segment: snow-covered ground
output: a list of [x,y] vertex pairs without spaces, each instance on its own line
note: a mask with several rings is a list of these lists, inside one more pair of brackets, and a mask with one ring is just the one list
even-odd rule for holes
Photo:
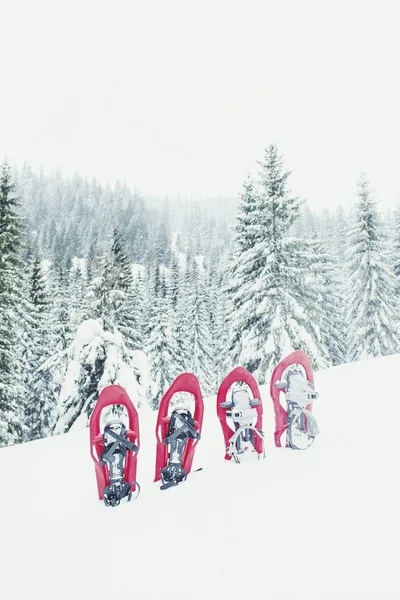
[[397,375],[400,369],[400,355],[338,367],[316,373],[316,389],[321,393],[313,408],[321,431],[313,446],[304,452],[273,447],[273,414],[267,386],[263,390],[267,459],[239,464],[224,462],[224,444],[215,409],[215,398],[207,399],[203,434],[193,467],[204,467],[180,486],[163,492],[153,483],[155,448],[155,413],[141,412],[141,446],[137,475],[143,491],[138,499],[112,510],[97,499],[94,469],[89,454],[88,431],[72,430],[69,434],[0,450],[1,491],[0,496],[0,597],[8,600],[187,599],[229,600],[233,598],[306,600],[351,599],[400,599],[399,552],[400,525],[399,456],[397,433],[398,395]]

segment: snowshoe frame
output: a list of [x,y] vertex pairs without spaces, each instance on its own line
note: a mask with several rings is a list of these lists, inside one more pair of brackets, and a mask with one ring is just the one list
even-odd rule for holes
[[[254,400],[260,400],[260,403],[254,406],[257,412],[257,420],[254,428],[259,432],[262,431],[262,422],[263,408],[260,391],[257,383],[253,375],[243,367],[236,367],[223,380],[218,390],[216,403],[217,413],[222,429],[225,446],[225,460],[232,460],[232,454],[228,452],[230,445],[231,438],[236,434],[228,424],[227,421],[227,412],[229,408],[220,405],[226,404],[226,397],[229,390],[232,385],[237,382],[244,382],[249,386]],[[254,435],[253,446],[259,456],[264,456],[264,443],[261,435]]]
[[[104,446],[103,433],[100,428],[100,422],[102,410],[108,406],[113,405],[123,405],[128,413],[129,427],[126,432],[126,438],[140,449],[140,442],[139,421],[136,409],[124,388],[118,385],[110,385],[103,389],[100,394],[90,419],[90,453],[94,463],[99,499],[103,501],[104,489],[110,485],[110,481],[107,464],[100,464],[101,456],[104,450]],[[128,449],[126,454],[124,470],[124,478],[125,482],[129,483],[132,491],[135,491],[138,485],[136,481],[137,461],[138,453]]]
[[[307,380],[311,384],[310,393],[314,388],[314,376],[311,361],[307,354],[304,351],[298,350],[292,353],[282,360],[275,368],[272,374],[270,384],[270,393],[274,408],[275,420],[274,442],[276,447],[282,447],[281,438],[282,434],[286,431],[286,440],[285,447],[290,447],[288,436],[288,411],[282,405],[280,401],[280,392],[285,393],[285,387],[276,388],[276,383],[281,380],[284,372],[292,365],[300,365],[304,368]],[[305,408],[312,414],[312,402]]]
[[195,449],[199,441],[201,434],[204,410],[204,405],[199,382],[196,376],[191,373],[183,373],[178,376],[164,395],[159,405],[158,416],[155,430],[157,443],[156,450],[155,483],[161,479],[161,470],[168,465],[169,457],[169,453],[168,444],[163,444],[168,436],[170,417],[168,414],[169,405],[174,394],[181,392],[187,392],[193,395],[195,403],[194,420],[194,427],[199,435],[198,439],[191,437],[187,440],[183,454],[182,463],[181,467],[185,470],[186,475],[190,473],[194,456]]

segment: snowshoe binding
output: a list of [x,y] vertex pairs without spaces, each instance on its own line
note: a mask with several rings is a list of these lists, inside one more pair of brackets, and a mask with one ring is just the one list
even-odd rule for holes
[[[201,432],[204,407],[200,387],[195,375],[188,373],[184,373],[177,377],[160,402],[156,428],[156,434],[157,440],[155,481],[161,480],[162,484],[160,489],[164,490],[177,485],[186,479],[191,470],[196,445],[201,438]],[[194,414],[186,407],[175,408],[168,417],[168,410],[173,395],[180,392],[186,392],[193,395],[195,408]]]
[[[258,453],[258,458],[265,458],[264,434],[262,430],[262,404],[258,386],[253,376],[245,369],[237,366],[224,380],[219,389],[217,397],[217,411],[221,424],[224,436],[226,451],[225,460],[233,460],[237,463],[241,463],[241,457],[247,450]],[[225,399],[231,386],[237,382],[247,383],[253,395],[252,399],[248,388],[238,386],[233,389],[230,402]],[[232,421],[234,430],[228,424],[228,418]]]
[[255,427],[258,418],[258,414],[255,407],[261,404],[261,400],[256,399],[251,400],[250,395],[247,389],[237,389],[232,392],[232,401],[221,403],[221,408],[227,409],[226,414],[227,418],[231,418],[235,427],[235,431],[227,448],[227,453],[233,458],[236,463],[240,463],[240,455],[250,446],[254,452],[254,435],[260,436],[262,443],[262,456],[265,457],[265,452],[263,439],[264,435],[262,431]]
[[185,447],[189,439],[192,438],[199,441],[201,437],[194,427],[194,419],[188,409],[177,409],[172,412],[168,432],[168,436],[163,440],[163,444],[170,447],[168,465],[161,469],[161,479],[163,484],[160,489],[167,489],[184,481],[187,477],[187,473],[182,464]]
[[99,464],[102,466],[107,464],[110,484],[103,489],[103,498],[105,505],[114,507],[119,505],[122,500],[130,501],[132,497],[132,491],[130,483],[124,481],[124,464],[127,451],[138,452],[139,449],[137,445],[129,441],[126,435],[126,427],[121,421],[115,420],[107,424],[104,430],[104,450],[101,454]]

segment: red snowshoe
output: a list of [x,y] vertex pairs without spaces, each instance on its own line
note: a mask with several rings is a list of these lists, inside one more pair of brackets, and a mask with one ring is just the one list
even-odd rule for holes
[[[217,412],[222,428],[226,451],[225,460],[234,459],[238,464],[240,460],[239,455],[250,447],[258,454],[258,458],[265,458],[264,439],[264,434],[262,430],[262,419],[263,409],[260,392],[256,381],[252,374],[242,367],[237,367],[225,377],[219,388],[217,396]],[[238,387],[232,391],[231,400],[226,400],[229,389],[235,382],[244,382],[249,386],[253,396],[252,400],[247,389]],[[232,419],[235,431],[228,425],[227,418]]]
[[[132,497],[132,492],[137,491],[138,496],[141,486],[136,482],[137,456],[140,442],[138,414],[126,391],[119,385],[110,385],[103,389],[99,397],[90,419],[90,451],[95,467],[99,499],[103,499],[106,506],[118,506],[122,500],[130,501]],[[100,421],[102,410],[109,405],[121,405],[125,407],[129,417],[129,430],[121,420],[116,419],[107,423],[102,433],[100,429]]]
[[[294,449],[304,449],[310,446],[319,431],[315,418],[312,414],[312,403],[319,396],[314,390],[314,377],[310,359],[305,352],[299,350],[292,353],[280,362],[273,372],[270,384],[270,394],[273,402],[275,415],[275,430],[274,439],[276,447],[282,447],[281,436],[286,431],[285,447],[290,447]],[[280,400],[282,391],[285,395],[285,402],[287,409],[285,409]]]
[[[196,445],[200,439],[202,426],[204,407],[199,383],[195,375],[188,373],[183,373],[177,377],[160,402],[156,427],[156,436],[157,440],[156,457],[155,482],[161,479],[162,485],[160,489],[164,490],[177,485],[186,479],[191,469]],[[179,392],[188,392],[194,396],[195,404],[194,416],[188,408],[177,408],[168,416],[169,405],[173,395]]]

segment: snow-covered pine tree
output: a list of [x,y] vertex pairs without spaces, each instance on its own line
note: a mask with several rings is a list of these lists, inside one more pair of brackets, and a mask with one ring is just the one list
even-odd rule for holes
[[149,376],[149,370],[146,357],[142,352],[129,350],[124,342],[123,335],[117,330],[111,332],[104,329],[100,320],[89,319],[83,322],[79,327],[74,340],[68,350],[68,367],[64,377],[60,394],[58,416],[54,432],[56,434],[67,432],[73,425],[80,423],[81,427],[86,427],[97,399],[102,389],[108,385],[115,384],[120,385],[126,389],[131,399],[137,407],[145,406],[155,387]]
[[134,349],[143,350],[145,346],[144,333],[145,329],[146,315],[144,311],[145,301],[144,281],[142,273],[140,271],[133,276],[132,277],[132,290],[130,296],[130,301],[128,309],[130,308],[131,312],[131,323],[133,323],[135,328],[134,332],[130,331],[128,344]]
[[[231,238],[224,236],[220,230],[217,238],[211,237],[211,250],[207,253],[205,262],[206,276],[205,282],[206,290],[205,296],[209,314],[210,330],[213,343],[213,354],[214,358],[212,370],[214,379],[214,387],[216,391],[222,380],[233,367],[237,366],[230,351],[229,326],[231,314],[229,315],[230,306],[229,297],[227,293],[227,281],[229,277],[229,261],[232,254],[233,246]],[[240,232],[245,236],[246,227],[244,221],[250,214],[240,215],[244,219],[238,223]],[[255,184],[249,175],[246,180],[249,184],[249,188],[245,185],[245,192],[251,196],[251,190]],[[242,243],[246,244],[245,238]]]
[[151,366],[151,372],[152,378],[157,384],[158,390],[157,394],[153,400],[153,409],[157,408],[162,397],[175,378],[176,374],[177,350],[176,340],[172,326],[172,316],[171,297],[169,291],[165,273],[160,273],[160,267],[156,263],[153,279],[152,277],[153,286],[150,293],[152,300],[149,312],[149,332],[146,345],[147,353]]
[[123,248],[122,240],[118,231],[114,229],[113,238],[113,244],[111,249],[116,279],[116,285],[114,301],[115,318],[115,322],[118,329],[123,335],[128,347],[132,350],[143,348],[143,333],[140,326],[141,320],[139,316],[144,307],[139,303],[141,299],[139,295],[134,293],[134,289],[132,273],[132,262]]
[[68,365],[68,355],[67,351],[73,341],[76,331],[72,332],[70,315],[71,307],[71,294],[69,284],[69,276],[68,267],[62,265],[57,268],[51,270],[50,285],[48,285],[48,295],[50,301],[48,323],[48,327],[50,335],[48,359],[40,365],[38,373],[39,378],[41,373],[45,373],[45,377],[50,379],[51,385],[52,395],[57,405],[60,392]]
[[143,333],[140,329],[140,323],[135,322],[135,317],[142,308],[138,305],[140,298],[134,295],[131,261],[123,248],[120,233],[114,228],[111,248],[103,261],[102,272],[97,304],[95,311],[97,315],[102,317],[106,328],[111,332],[115,326],[123,335],[127,346],[131,349],[138,349],[143,347]]
[[100,241],[98,238],[98,231],[96,228],[92,227],[93,230],[92,235],[89,239],[90,239],[90,243],[85,253],[86,263],[86,274],[87,284],[89,288],[91,285],[92,279],[98,275],[100,271],[100,262],[103,252],[102,246]]
[[171,276],[171,306],[172,312],[171,325],[171,329],[176,349],[174,372],[175,377],[181,373],[191,370],[191,364],[192,352],[190,340],[191,335],[190,331],[191,325],[190,318],[191,283],[189,279],[189,274],[187,269],[182,269],[175,273],[173,265]]
[[[325,211],[320,219],[315,216],[308,207],[300,222],[304,227],[304,231],[297,227],[298,243],[298,249],[304,251],[304,267],[309,267],[304,271],[303,282],[306,284],[303,289],[304,309],[317,328],[321,355],[328,365],[335,365],[340,364],[344,361],[345,351],[344,301],[340,281],[337,275],[338,271],[337,265],[332,256],[335,251],[332,241],[334,226],[329,211]],[[292,234],[295,228],[291,227]]]
[[168,317],[170,337],[169,343],[172,363],[171,368],[171,372],[175,378],[182,373],[190,370],[191,353],[190,346],[190,320],[188,310],[188,302],[191,292],[191,286],[187,279],[187,273],[186,269],[180,267],[177,257],[173,254],[167,279]]
[[243,185],[243,191],[240,196],[240,201],[237,218],[236,229],[236,242],[242,252],[247,250],[260,240],[261,232],[258,221],[259,209],[259,202],[257,186],[252,176],[248,173]]
[[396,280],[396,293],[399,298],[400,294],[400,204],[396,208],[394,215],[393,240],[393,255],[394,269]]
[[148,211],[142,198],[135,194],[133,199],[132,208],[133,212],[126,229],[126,236],[130,239],[132,255],[135,262],[141,262],[145,254],[148,244],[149,232],[152,228],[151,220],[148,215]]
[[395,308],[396,304],[395,290],[396,284],[395,275],[391,267],[389,250],[378,211],[377,204],[371,193],[369,182],[365,174],[361,174],[358,184],[358,198],[354,207],[353,222],[349,229],[348,236],[347,269],[348,276],[347,291],[347,324],[348,342],[347,361],[354,361],[368,357],[376,357],[391,354],[399,351],[398,318]]
[[306,200],[299,206],[299,214],[293,223],[290,229],[290,235],[297,238],[306,238],[310,239],[317,231],[317,217],[311,209]]
[[51,331],[50,304],[45,277],[37,254],[35,253],[29,263],[30,268],[28,297],[29,315],[25,322],[24,341],[24,376],[26,391],[24,406],[25,412],[25,424],[26,430],[25,437],[28,441],[49,436],[54,426],[56,401],[54,393],[54,388],[51,371],[40,368],[55,351],[55,341]]
[[333,213],[325,209],[319,219],[314,219],[316,229],[312,232],[311,239],[315,238],[315,262],[317,269],[313,269],[314,285],[319,288],[318,295],[318,307],[322,309],[322,320],[319,325],[321,334],[322,348],[326,350],[324,356],[330,365],[338,365],[344,362],[346,354],[346,338],[344,289],[345,285],[344,265],[347,239],[347,224],[344,210],[340,207]]
[[344,266],[347,247],[348,219],[348,214],[344,210],[342,206],[339,206],[334,213],[333,225],[333,229],[331,237],[331,245],[333,242],[333,253],[337,260],[338,270],[337,275],[339,279],[343,279],[344,270],[343,267]]
[[215,264],[210,267],[205,285],[206,289],[206,302],[208,310],[212,345],[211,351],[214,358],[212,370],[212,393],[215,393],[224,378],[232,367],[229,354],[229,331],[226,311],[227,303],[223,281],[224,273],[224,269],[219,270]]
[[[301,349],[309,354],[315,366],[323,365],[320,336],[318,326],[313,319],[314,315],[309,313],[313,298],[317,300],[317,292],[313,290],[309,274],[311,261],[309,245],[304,241],[288,237],[288,231],[298,216],[300,200],[291,196],[287,188],[287,181],[290,173],[283,170],[283,162],[276,146],[272,145],[265,150],[264,162],[259,162],[260,168],[257,191],[253,190],[250,198],[243,197],[243,202],[257,204],[251,211],[253,223],[248,239],[245,234],[246,228],[239,230],[228,289],[232,297],[232,312],[233,316],[231,344],[235,361],[254,373],[262,384],[282,357],[296,349]],[[245,211],[241,205],[240,216]]]
[[[243,350],[242,343],[242,331],[249,329],[252,315],[243,313],[240,326],[236,324],[237,317],[233,309],[239,306],[243,300],[236,300],[231,296],[240,291],[240,279],[234,281],[236,273],[238,269],[238,261],[244,252],[248,251],[261,241],[262,231],[259,225],[259,201],[257,189],[257,185],[252,177],[248,174],[243,185],[243,191],[240,195],[240,201],[235,230],[236,234],[235,239],[235,243],[230,260],[229,270],[233,277],[227,279],[227,287],[225,291],[226,295],[230,300],[230,311],[228,308],[228,323],[231,333],[230,348],[231,364],[238,364]],[[251,277],[251,272],[248,273],[249,277]]]
[[178,260],[175,254],[172,257],[171,262],[169,282],[169,291],[172,307],[174,311],[177,305],[179,293],[180,293],[180,289],[181,271],[179,265]]
[[72,340],[75,336],[76,332],[80,325],[88,316],[89,310],[87,298],[87,282],[85,260],[75,257],[68,261],[66,267],[68,274],[69,313],[69,328],[72,334]]
[[19,305],[20,271],[19,254],[21,230],[21,219],[18,213],[18,201],[14,193],[14,186],[11,179],[9,164],[3,163],[0,181],[0,447],[21,441],[23,413],[21,403],[22,387],[19,378],[20,374],[17,365],[18,350],[16,343],[19,337]]
[[[173,380],[180,374],[186,370],[185,365],[185,350],[182,351],[180,340],[180,319],[181,315],[178,307],[179,303],[181,274],[179,267],[172,260],[172,266],[165,274],[167,312],[169,343],[169,349],[171,360],[171,375]],[[177,271],[174,270],[174,264]]]
[[204,274],[200,272],[196,261],[193,257],[188,263],[186,273],[187,280],[186,297],[186,307],[188,319],[188,345],[190,358],[189,361],[190,370],[197,376],[205,394],[210,394],[215,386],[213,373],[212,371],[215,361],[213,353],[213,342],[211,332],[211,327],[207,303],[204,280]]
[[65,351],[72,341],[73,337],[72,338],[70,311],[71,309],[67,269],[61,267],[57,269],[52,278],[51,284],[51,295],[53,299],[51,306],[50,324],[54,338],[54,350],[59,352]]
[[314,250],[311,255],[309,279],[312,292],[310,299],[310,305],[307,310],[319,328],[322,354],[328,365],[338,365],[344,362],[346,353],[345,318],[345,309],[342,283],[338,276],[338,265],[326,250],[326,245],[315,236],[314,240],[309,242],[309,247]]
[[171,227],[170,220],[171,222],[169,202],[167,198],[162,212],[160,215],[158,226],[155,236],[154,247],[156,253],[158,264],[167,265],[170,263],[171,257]]

